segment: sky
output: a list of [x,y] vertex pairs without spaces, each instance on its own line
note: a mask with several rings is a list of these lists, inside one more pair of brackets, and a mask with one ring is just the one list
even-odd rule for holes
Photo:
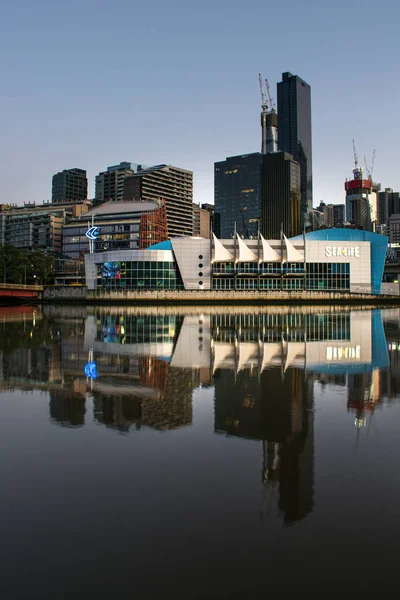
[[398,24],[400,20],[400,4],[392,0],[335,0],[287,0],[283,2],[264,0],[203,0],[200,4],[178,0],[142,2],[131,0],[15,0],[3,3],[0,24],[0,203],[50,200],[52,175],[60,170],[77,167],[88,171],[89,197],[94,197],[94,175],[123,160],[147,165],[165,163],[194,171],[194,202],[213,202],[213,163],[229,156],[261,151],[259,71],[268,78],[276,101],[276,84],[288,70],[311,84],[312,102],[314,207],[323,199],[326,203],[344,203],[344,180],[353,173],[353,137],[361,165],[377,149],[373,178],[384,186],[400,190],[400,172],[398,168],[399,108],[400,90]]

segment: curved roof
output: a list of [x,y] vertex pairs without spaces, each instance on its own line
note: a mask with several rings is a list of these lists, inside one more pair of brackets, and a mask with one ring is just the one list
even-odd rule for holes
[[[386,236],[372,232],[347,228],[329,228],[329,229],[313,231],[305,234],[306,240],[331,241],[342,242],[351,242],[364,241],[370,243],[371,257],[371,284],[373,293],[380,293],[388,240]],[[299,236],[290,239],[294,242],[303,236]]]
[[150,211],[159,208],[159,204],[152,201],[112,201],[100,205],[85,213],[84,217],[86,218],[90,216],[110,215],[126,213],[140,213]]

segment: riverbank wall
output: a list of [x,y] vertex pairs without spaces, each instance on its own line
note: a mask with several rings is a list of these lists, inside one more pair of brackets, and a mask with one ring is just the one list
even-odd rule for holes
[[79,303],[92,305],[97,304],[167,305],[242,305],[257,304],[261,305],[270,304],[280,305],[291,304],[341,304],[396,305],[400,304],[400,297],[393,295],[378,295],[359,293],[350,293],[307,291],[273,291],[269,292],[251,291],[166,291],[126,291],[89,290],[85,287],[54,286],[45,288],[41,296],[41,302],[46,303],[55,303],[72,304]]

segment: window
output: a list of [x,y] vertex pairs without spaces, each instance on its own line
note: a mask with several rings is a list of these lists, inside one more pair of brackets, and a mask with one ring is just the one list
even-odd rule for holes
[[342,290],[350,290],[350,263],[308,263],[306,266],[306,289],[315,290],[325,290],[329,291]]

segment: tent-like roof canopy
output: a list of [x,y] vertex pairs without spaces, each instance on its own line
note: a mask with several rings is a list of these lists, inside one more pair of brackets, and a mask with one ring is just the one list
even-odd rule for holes
[[262,243],[263,253],[263,262],[281,262],[281,257],[268,243],[260,233],[260,238]]
[[304,257],[293,245],[283,233],[284,242],[285,240],[286,250],[286,261],[287,263],[291,263],[304,262]]
[[258,258],[256,254],[250,249],[240,237],[237,233],[237,238],[239,250],[239,255],[237,259],[236,258],[236,262],[257,262]]
[[212,262],[230,262],[234,261],[234,256],[227,250],[213,233],[214,251],[214,257]]

